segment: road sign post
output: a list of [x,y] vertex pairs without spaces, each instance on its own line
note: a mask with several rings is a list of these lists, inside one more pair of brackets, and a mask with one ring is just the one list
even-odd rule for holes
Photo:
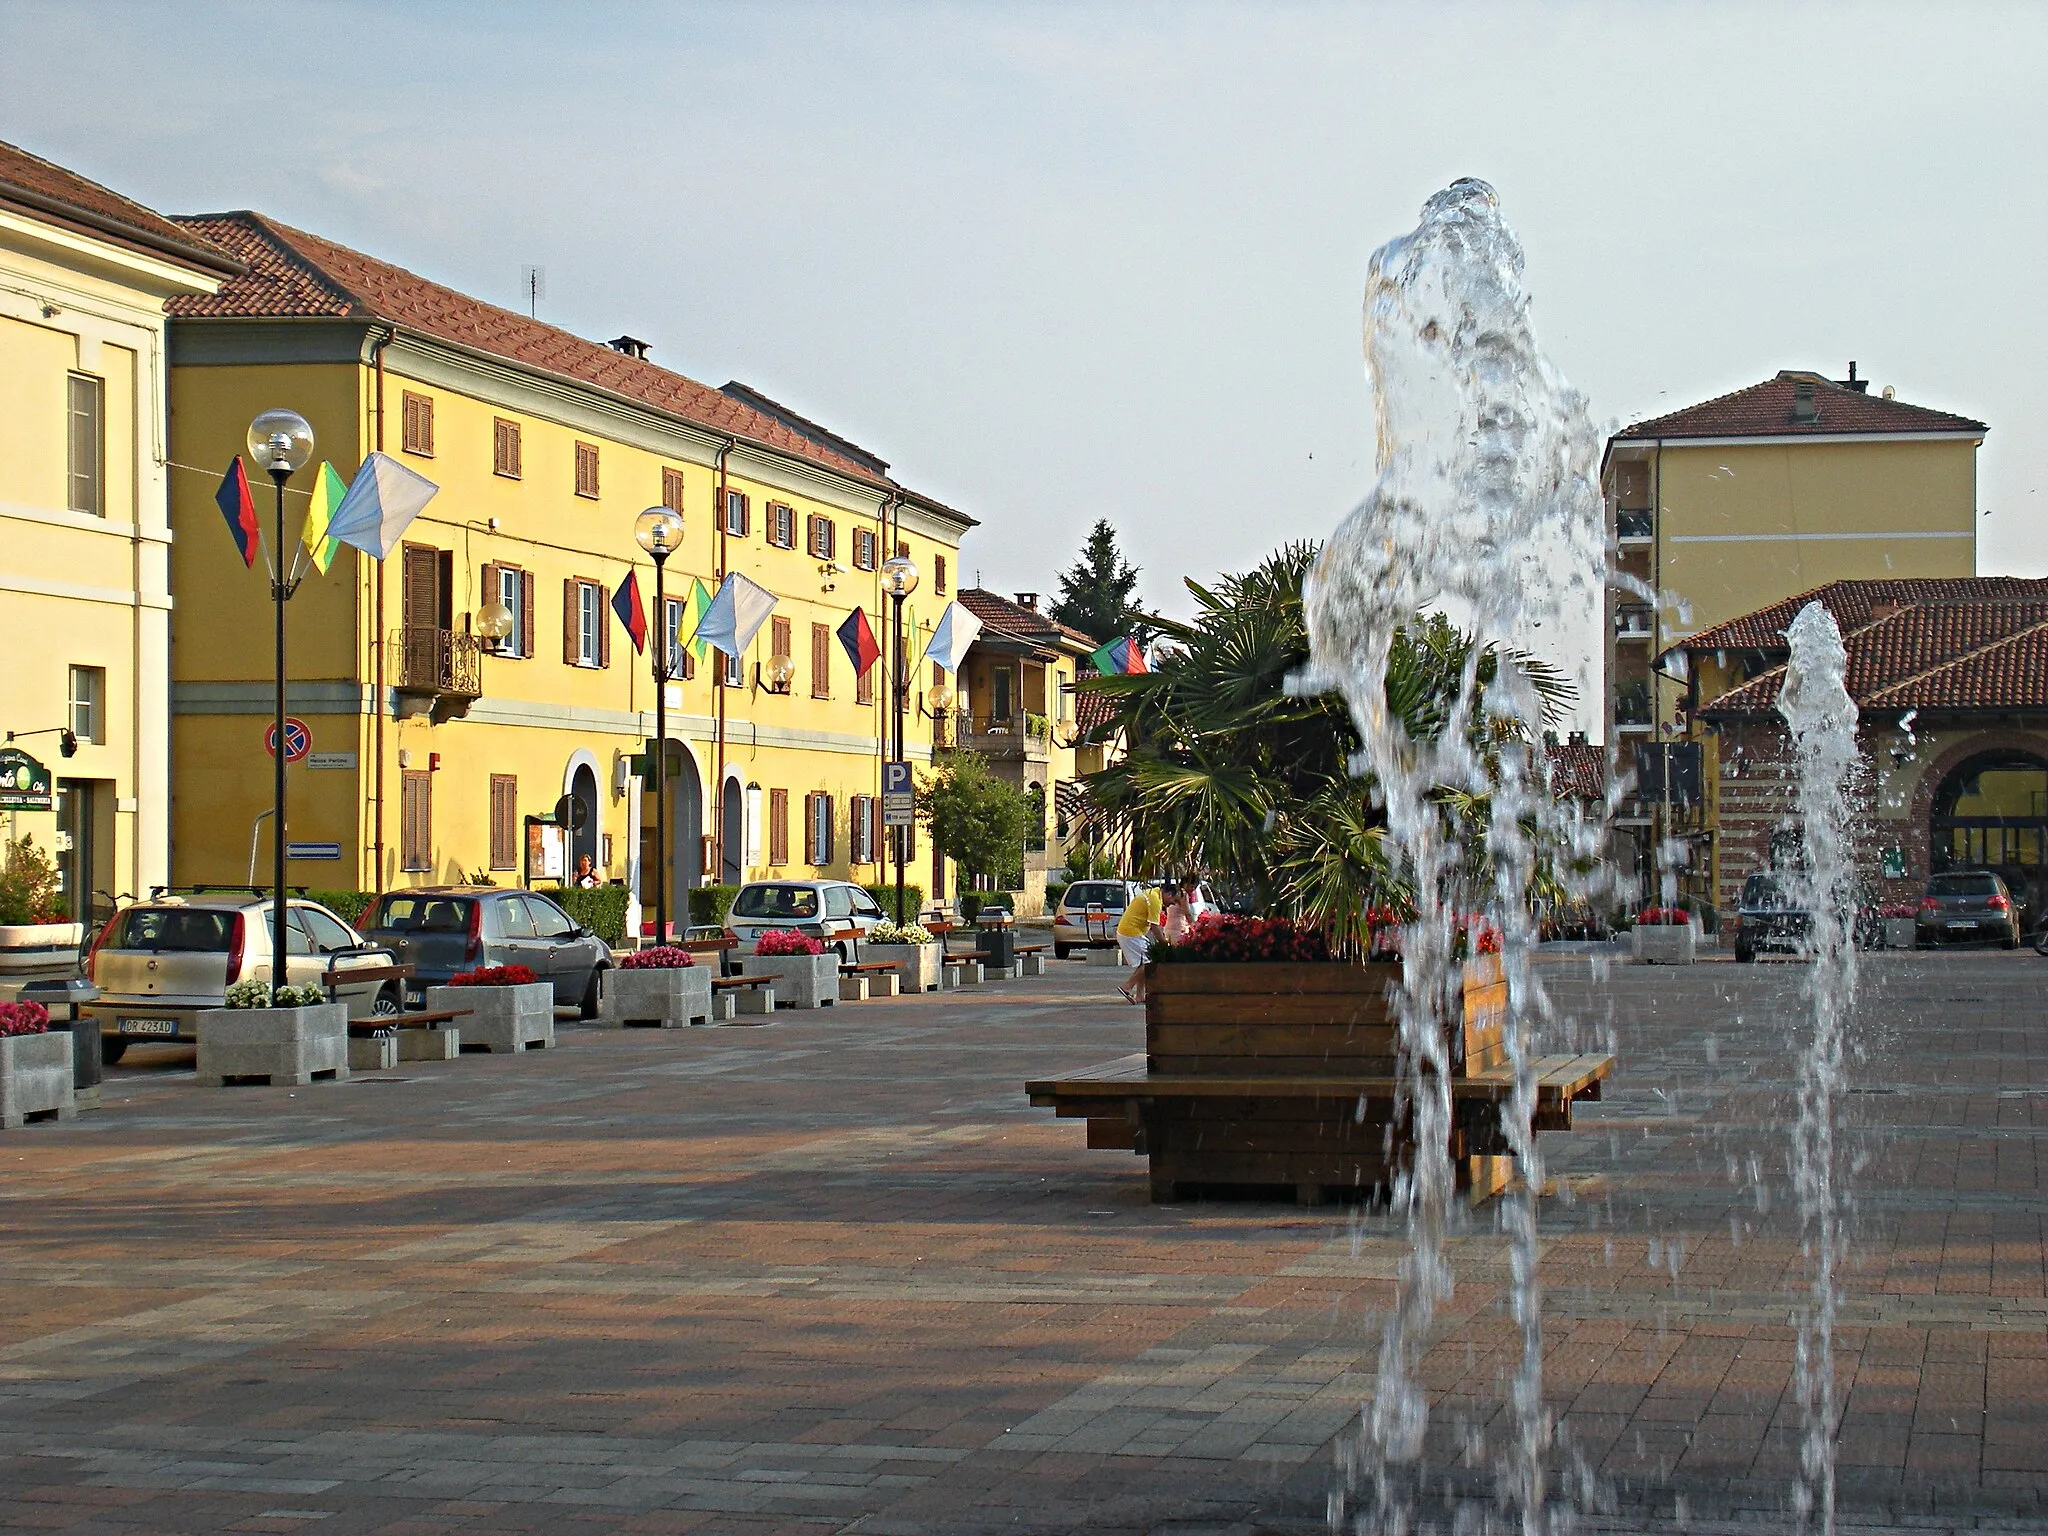
[[883,783],[883,821],[886,828],[907,827],[913,826],[914,790],[909,763],[900,761],[891,761],[884,764]]

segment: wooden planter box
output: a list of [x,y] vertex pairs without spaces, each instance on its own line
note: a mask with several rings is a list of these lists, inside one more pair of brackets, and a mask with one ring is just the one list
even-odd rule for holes
[[193,1019],[198,1036],[196,1079],[201,1085],[222,1086],[229,1082],[262,1080],[274,1085],[303,1085],[322,1078],[343,1081],[350,1076],[346,1005],[337,1003],[306,1007],[202,1010]]
[[887,945],[864,943],[861,948],[862,959],[871,962],[893,964],[897,967],[900,993],[936,991],[941,989],[941,944],[935,942],[922,945]]
[[512,986],[435,986],[428,989],[427,1008],[429,1012],[468,1010],[468,1015],[460,1020],[460,1047],[465,1050],[479,1048],[494,1052],[511,1052],[552,1047],[554,1043],[554,996],[552,983],[546,981]]
[[1648,964],[1692,964],[1696,960],[1697,932],[1690,923],[1681,924],[1637,925],[1632,929],[1632,955],[1637,962]]
[[717,967],[700,963],[678,968],[614,968],[605,972],[598,1025],[609,1028],[675,1028],[711,1022],[713,1014],[711,981]]
[[839,956],[830,950],[815,956],[749,956],[742,961],[747,975],[774,975],[773,991],[777,1007],[814,1008],[837,1005],[839,989]]
[[17,1129],[30,1119],[70,1119],[75,1112],[72,1051],[72,1038],[68,1032],[52,1031],[44,1033],[0,1037],[0,1128]]

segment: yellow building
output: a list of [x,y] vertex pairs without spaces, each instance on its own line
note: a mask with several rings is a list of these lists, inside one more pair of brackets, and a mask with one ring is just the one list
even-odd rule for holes
[[143,893],[168,879],[168,779],[169,534],[165,480],[165,299],[210,294],[238,267],[219,251],[141,205],[24,151],[0,143],[0,631],[11,637],[0,693],[0,728],[53,773],[51,806],[0,811],[6,833],[58,851],[67,906],[78,921],[119,892]]
[[[632,337],[601,346],[249,212],[182,221],[248,264],[218,295],[172,306],[173,457],[192,468],[173,483],[174,588],[182,598],[174,652],[175,872],[184,881],[245,878],[271,791],[263,740],[272,707],[271,618],[261,571],[245,571],[211,498],[255,413],[276,405],[300,411],[344,480],[373,449],[390,454],[441,488],[384,563],[341,549],[328,574],[310,574],[290,604],[290,711],[310,727],[311,754],[292,770],[287,845],[338,844],[340,860],[291,859],[293,882],[364,889],[487,878],[501,884],[556,879],[587,855],[597,875],[652,901],[655,806],[636,775],[655,727],[652,655],[638,655],[609,604],[630,575],[652,626],[656,570],[634,541],[634,520],[651,505],[680,511],[686,536],[664,571],[668,627],[689,633],[683,605],[694,577],[709,588],[740,571],[778,596],[773,614],[744,656],[688,660],[668,686],[670,897],[710,873],[728,883],[776,872],[882,878],[878,798],[887,689],[879,666],[857,679],[833,631],[858,606],[885,633],[879,564],[891,547],[907,550],[923,576],[910,610],[917,644],[946,600],[968,517],[900,487],[880,460],[741,385],[715,390],[655,365]],[[503,642],[484,641],[477,618],[495,600],[513,615]],[[581,806],[561,828],[554,816],[564,798]],[[300,509],[313,476],[302,471],[292,492]]]
[[[1874,396],[1851,363],[1848,380],[1834,381],[1810,372],[1784,371],[1763,383],[1629,427],[1608,440],[1601,477],[1623,580],[1610,592],[1606,647],[1605,726],[1618,772],[1634,769],[1634,744],[1686,735],[1687,679],[1656,670],[1653,659],[1669,654],[1682,669],[1689,637],[1799,592],[1841,580],[1974,576],[1976,563],[1976,452],[1988,430],[1982,422],[1896,400],[1889,388]],[[1663,812],[1625,804],[1618,858],[1648,879],[1652,822]],[[1697,807],[1676,813],[1667,828],[1698,840],[1705,834]]]

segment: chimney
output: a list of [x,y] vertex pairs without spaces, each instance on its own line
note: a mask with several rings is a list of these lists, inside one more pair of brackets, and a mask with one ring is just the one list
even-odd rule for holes
[[1039,594],[1032,592],[1020,592],[1015,595],[1019,606],[1036,613]]
[[650,343],[628,335],[622,335],[605,343],[609,348],[626,356],[639,360],[646,360],[650,349]]
[[1848,379],[1837,382],[1840,386],[1858,393],[1867,393],[1869,385],[1868,379],[1859,379],[1857,375],[1857,364],[1853,359],[1848,366]]
[[1801,381],[1795,382],[1794,395],[1790,419],[1795,424],[1811,424],[1817,422],[1818,416],[1814,383]]
[[1569,733],[1568,744],[1575,746],[1583,746],[1588,744],[1587,733],[1583,730],[1574,730]]
[[1875,623],[1890,618],[1903,610],[1908,604],[1898,601],[1877,601],[1870,605],[1868,622]]

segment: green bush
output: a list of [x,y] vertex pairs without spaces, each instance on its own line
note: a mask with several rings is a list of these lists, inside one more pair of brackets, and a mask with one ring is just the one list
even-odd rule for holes
[[568,887],[547,893],[573,918],[592,931],[609,946],[620,947],[626,943],[625,921],[629,891],[622,885],[605,885],[593,888]]
[[1049,882],[1045,890],[1045,904],[1047,913],[1056,912],[1071,882]]
[[691,926],[723,926],[740,888],[732,885],[697,886],[688,890],[688,903]]
[[356,891],[315,889],[306,892],[307,899],[326,907],[351,926],[359,926],[370,905],[376,900],[375,893]]
[[960,918],[965,923],[972,924],[978,916],[984,900],[984,893],[970,889],[963,889],[958,895],[956,904]]
[[[895,887],[892,881],[865,884],[863,888],[893,921],[895,910]],[[904,906],[906,921],[914,920],[924,907],[924,890],[919,884],[906,880],[904,887]]]

